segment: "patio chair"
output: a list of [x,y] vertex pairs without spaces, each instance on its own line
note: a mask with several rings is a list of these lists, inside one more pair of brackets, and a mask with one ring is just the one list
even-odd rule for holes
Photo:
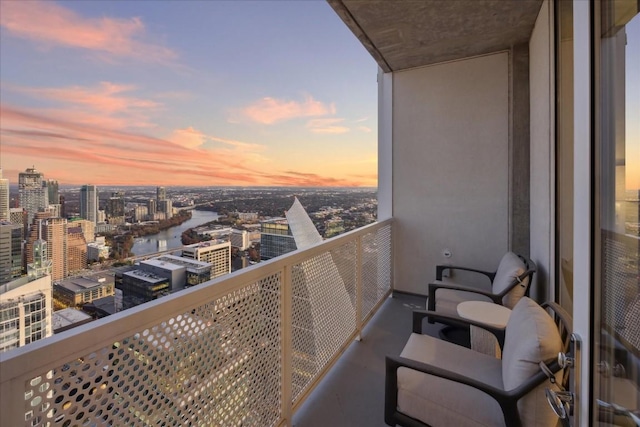
[[[504,333],[498,337],[503,349],[503,356],[501,360],[440,339],[421,334],[422,320],[426,317],[445,318],[449,316],[424,311],[414,312],[414,330],[399,357],[386,357],[385,410],[385,424],[392,426],[480,426],[537,427],[556,426],[558,419],[545,399],[545,388],[557,389],[568,385],[568,374],[561,369],[557,361],[558,352],[568,352],[571,330],[571,320],[568,314],[555,303],[544,304],[544,308],[525,296],[514,308]],[[541,362],[549,369],[549,375],[542,370]],[[480,324],[475,324],[491,331],[500,332]]]
[[[428,284],[428,292],[427,309],[442,314],[457,317],[457,305],[462,302],[471,300],[491,302],[513,308],[522,297],[528,294],[531,281],[536,269],[535,263],[526,257],[508,251],[502,258],[496,271],[492,272],[461,266],[436,265],[436,281]],[[462,270],[483,275],[490,279],[490,285],[484,281],[475,287],[467,286],[452,282],[442,282],[444,270],[453,270]],[[457,323],[453,321],[448,324]]]

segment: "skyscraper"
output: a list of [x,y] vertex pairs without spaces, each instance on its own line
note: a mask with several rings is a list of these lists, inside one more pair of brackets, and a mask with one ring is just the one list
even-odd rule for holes
[[22,260],[23,256],[22,251],[23,229],[22,224],[12,224],[10,221],[0,220],[0,284],[6,283],[22,275]]
[[148,215],[151,216],[155,216],[155,215],[157,211],[157,203],[155,199],[149,199],[147,203],[148,211]]
[[46,181],[46,185],[48,193],[48,203],[51,204],[59,204],[59,186],[58,181],[50,179]]
[[157,197],[158,205],[161,203],[158,203],[162,200],[166,200],[166,191],[165,187],[157,187],[156,191],[157,193]]
[[68,273],[72,273],[87,268],[87,242],[83,233],[82,227],[75,222],[74,222],[67,226],[67,245],[66,260]]
[[51,276],[45,275],[34,279],[23,277],[14,280],[5,288],[0,289],[0,317],[3,321],[3,338],[0,342],[0,353],[15,348],[19,347],[52,335],[52,285]]
[[97,223],[98,199],[98,191],[96,186],[88,184],[81,187],[80,194],[80,216],[84,219]]
[[9,179],[3,178],[2,173],[2,169],[0,169],[0,220],[9,220]]
[[157,207],[158,211],[164,213],[164,219],[168,219],[172,218],[173,214],[173,212],[172,201],[168,199],[163,199],[158,202],[158,206]]
[[124,224],[125,220],[125,207],[124,192],[113,192],[111,196],[107,201],[106,212],[106,216],[110,224]]
[[267,260],[279,256],[297,249],[296,242],[293,236],[288,222],[286,218],[275,218],[259,222],[261,227],[260,250],[260,254],[261,260]]
[[27,212],[28,218],[28,224],[32,223],[35,213],[48,206],[48,196],[47,189],[43,185],[43,174],[39,172],[34,168],[28,168],[23,172],[19,173],[19,199],[20,207],[24,208]]
[[43,235],[47,243],[49,255],[52,265],[51,275],[53,281],[65,278],[68,274],[67,255],[67,247],[68,243],[67,234],[67,220],[62,218],[49,218],[43,222]]

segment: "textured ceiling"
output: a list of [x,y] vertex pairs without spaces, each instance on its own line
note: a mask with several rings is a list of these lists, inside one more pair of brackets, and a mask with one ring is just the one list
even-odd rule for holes
[[528,41],[543,0],[326,0],[372,55],[385,72],[395,71],[498,51]]

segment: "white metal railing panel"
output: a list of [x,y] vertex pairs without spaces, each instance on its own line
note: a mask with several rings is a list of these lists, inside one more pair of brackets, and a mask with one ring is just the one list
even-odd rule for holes
[[121,425],[136,426],[159,425],[276,425],[280,419],[280,300],[281,274],[273,274],[179,315],[168,318],[159,323],[83,356],[27,380],[24,403],[25,421],[31,426],[58,425]]
[[390,224],[370,232],[362,236],[362,284],[363,288],[362,305],[362,321],[371,315],[376,306],[386,294],[390,291],[392,278],[391,257],[391,226]]
[[152,426],[212,425],[251,426],[290,425],[293,412],[362,329],[365,322],[389,293],[392,284],[391,219],[361,228],[310,247],[85,325],[0,355],[0,426]]
[[314,381],[354,332],[356,327],[355,306],[355,263],[356,259],[355,242],[351,241],[333,250],[296,264],[292,266],[292,309],[293,371],[292,375],[294,403]]

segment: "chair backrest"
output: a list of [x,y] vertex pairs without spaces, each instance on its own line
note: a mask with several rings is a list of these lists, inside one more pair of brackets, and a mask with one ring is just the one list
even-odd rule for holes
[[535,264],[531,261],[524,257],[508,251],[502,258],[500,262],[492,283],[492,292],[497,295],[503,295],[502,300],[502,304],[507,307],[512,309],[522,297],[528,294],[528,290],[535,270]]
[[[502,371],[505,390],[512,390],[528,382],[535,381],[533,377],[540,373],[540,362],[550,362],[557,359],[558,352],[567,350],[571,332],[571,325],[570,316],[555,303],[544,303],[544,308],[528,297],[523,297],[514,307],[506,327],[505,340],[502,356]],[[544,389],[549,383],[539,385],[520,400],[518,406],[523,426],[552,426],[557,422],[557,418],[551,410],[544,397]],[[566,379],[563,372],[559,370],[556,374],[556,380],[563,383]]]

